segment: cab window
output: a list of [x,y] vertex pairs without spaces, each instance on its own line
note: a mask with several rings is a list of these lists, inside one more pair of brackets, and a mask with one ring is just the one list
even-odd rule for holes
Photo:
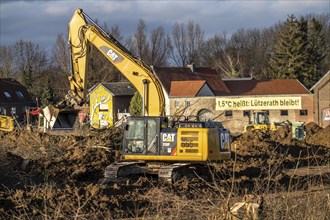
[[153,154],[157,153],[158,140],[157,137],[157,125],[156,120],[152,119],[148,119],[147,139],[148,152]]
[[127,135],[127,139],[144,139],[144,120],[135,120],[133,121],[129,121]]

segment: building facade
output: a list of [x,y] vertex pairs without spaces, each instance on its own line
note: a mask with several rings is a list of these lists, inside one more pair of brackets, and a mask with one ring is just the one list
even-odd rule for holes
[[20,122],[24,121],[26,117],[26,108],[34,107],[35,105],[30,94],[24,86],[14,79],[10,78],[0,78],[0,114],[4,115],[13,116],[13,115],[18,118],[16,119]]
[[130,102],[136,90],[131,83],[123,82],[119,82],[117,83],[101,83],[92,88],[89,94],[90,106],[90,123],[91,127],[98,129],[106,128],[112,126],[119,119],[116,113],[128,113]]
[[167,68],[155,69],[158,77],[162,82],[168,101],[168,110],[167,114],[174,116],[182,120],[189,118],[189,120],[209,120],[220,121],[233,132],[242,132],[245,125],[247,125],[249,120],[248,116],[253,111],[261,110],[267,111],[271,122],[295,121],[308,122],[313,121],[313,94],[307,89],[297,80],[268,80],[240,79],[234,79],[222,80],[214,69],[208,68],[188,68]]
[[314,104],[313,102],[314,108],[314,120],[319,126],[324,127],[325,127],[330,125],[330,71],[328,71],[311,89],[314,93]]

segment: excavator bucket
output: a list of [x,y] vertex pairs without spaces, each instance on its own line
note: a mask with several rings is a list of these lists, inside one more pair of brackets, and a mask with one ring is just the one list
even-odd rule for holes
[[48,129],[49,128],[53,130],[70,130],[74,128],[74,125],[77,119],[77,117],[79,110],[75,109],[59,109],[51,105],[48,105],[48,106],[44,108],[42,112],[44,120],[44,127]]

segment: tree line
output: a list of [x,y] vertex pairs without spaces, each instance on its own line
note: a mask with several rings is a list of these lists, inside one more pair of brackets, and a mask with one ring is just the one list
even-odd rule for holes
[[[139,19],[134,35],[126,38],[122,35],[118,26],[109,27],[106,23],[102,24],[103,29],[112,35],[134,54],[149,65],[160,66],[166,66],[185,67],[190,64],[215,68],[221,78],[233,78],[252,77],[256,79],[297,79],[308,88],[312,87],[330,68],[330,37],[330,14],[315,15],[311,14],[298,18],[290,14],[284,22],[279,22],[267,28],[240,29],[230,35],[224,32],[206,38],[202,27],[193,21],[182,23],[175,23],[169,32],[162,25],[148,31],[146,21]],[[40,101],[41,105],[45,105],[61,100],[69,88],[67,76],[70,72],[69,51],[66,39],[63,34],[58,34],[53,49],[49,55],[44,48],[34,42],[21,40],[12,45],[0,45],[0,77],[11,77],[18,80],[27,87],[30,93]],[[88,72],[89,83],[88,88],[97,83],[124,81],[126,80],[114,67],[94,46],[90,45]]]

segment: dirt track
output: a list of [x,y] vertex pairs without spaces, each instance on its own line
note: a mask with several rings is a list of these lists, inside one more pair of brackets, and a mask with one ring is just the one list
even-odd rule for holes
[[[322,129],[314,123],[308,123],[306,127],[306,143],[292,140],[290,130],[284,127],[274,132],[248,132],[233,139],[232,150],[232,160],[218,165],[214,181],[206,182],[198,178],[190,180],[184,179],[173,185],[163,184],[152,178],[143,178],[132,180],[122,183],[112,183],[105,185],[96,184],[103,174],[105,167],[114,161],[114,153],[113,149],[119,146],[122,134],[119,129],[114,128],[98,133],[86,133],[82,135],[63,134],[48,134],[18,131],[11,133],[0,132],[0,218],[6,219],[16,217],[25,219],[30,218],[72,218],[76,217],[80,219],[112,218],[157,217],[161,219],[168,217],[175,219],[190,218],[194,219],[221,218],[225,212],[223,204],[231,204],[245,194],[267,195],[266,207],[278,200],[273,198],[282,198],[281,194],[287,192],[293,193],[299,197],[299,191],[311,193],[324,207],[320,206],[315,210],[326,216],[328,211],[327,198],[323,190],[329,194],[330,178],[330,127]],[[281,208],[276,214],[272,213],[272,219],[281,213]]]

